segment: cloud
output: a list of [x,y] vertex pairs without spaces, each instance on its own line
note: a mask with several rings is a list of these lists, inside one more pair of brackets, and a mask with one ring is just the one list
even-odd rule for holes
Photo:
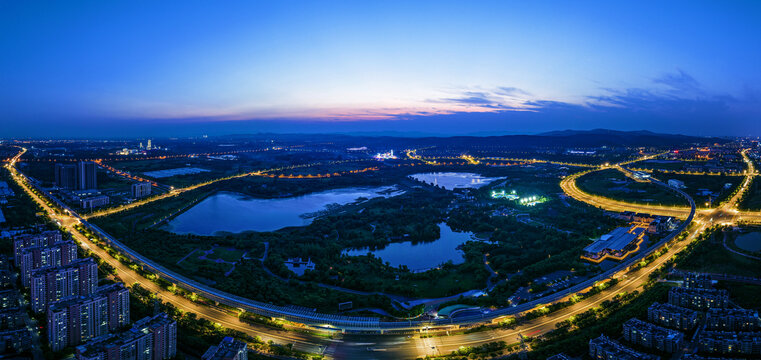
[[602,88],[603,94],[588,96],[586,105],[593,109],[604,110],[609,107],[638,112],[656,112],[664,114],[698,114],[702,115],[709,114],[717,114],[731,109],[733,103],[737,103],[737,99],[731,95],[723,94],[713,94],[703,90],[699,82],[689,74],[679,69],[676,73],[669,73],[653,79],[653,84],[665,85],[666,89],[656,87],[652,88],[628,88],[622,89]]
[[521,97],[532,96],[532,94],[522,89],[515,87],[498,87],[497,89],[497,93],[502,95],[516,97]]
[[676,73],[670,73],[664,74],[652,80],[655,83],[664,85],[674,90],[685,93],[692,92],[702,92],[700,84],[696,79],[681,69],[678,69]]
[[435,100],[434,102],[452,103],[466,105],[489,105],[494,106],[499,105],[497,100],[493,99],[491,95],[483,92],[466,91],[460,96],[452,98],[446,98]]
[[431,103],[452,105],[454,107],[445,112],[447,113],[465,110],[469,112],[478,111],[490,112],[497,111],[524,110],[524,105],[531,95],[526,91],[516,87],[509,87],[505,86],[486,90],[480,89],[476,90],[468,89],[457,92],[448,97],[444,97],[426,101]]

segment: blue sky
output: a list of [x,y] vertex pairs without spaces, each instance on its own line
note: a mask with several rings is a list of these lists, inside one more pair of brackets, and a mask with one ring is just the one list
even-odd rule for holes
[[754,1],[577,1],[573,2],[477,1],[376,1],[372,2],[290,1],[96,1],[64,2],[8,1],[0,3],[0,120],[7,136],[142,135],[152,131],[159,135],[238,132],[363,132],[404,131],[443,134],[531,133],[566,128],[642,129],[703,135],[761,135],[761,3]]

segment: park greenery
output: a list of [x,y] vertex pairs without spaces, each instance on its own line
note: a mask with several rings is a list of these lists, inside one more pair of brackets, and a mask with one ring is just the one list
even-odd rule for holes
[[603,170],[590,172],[578,178],[577,182],[579,189],[587,193],[601,196],[627,202],[655,205],[675,206],[687,206],[686,200],[674,192],[661,186],[647,182],[639,182],[629,178],[621,172],[615,169],[605,169]]
[[[10,228],[17,228],[39,223],[47,223],[46,218],[37,216],[41,209],[21,187],[12,180],[9,170],[0,167],[0,181],[6,182],[15,195],[5,199],[9,202],[2,206],[2,213],[6,221],[3,226]],[[4,241],[2,246],[7,246]]]
[[740,210],[757,211],[761,210],[761,181],[754,177],[739,206]]
[[732,242],[736,234],[728,230],[722,231],[711,232],[706,235],[704,240],[691,244],[689,249],[677,255],[677,258],[682,259],[677,263],[678,268],[682,270],[710,273],[757,277],[761,274],[761,262],[741,255],[736,254],[723,247],[723,237],[728,236],[731,240],[728,239],[728,243]]
[[[352,301],[355,311],[379,308],[395,316],[407,317],[412,313],[402,307],[408,300],[456,295],[469,290],[485,288],[491,275],[483,263],[487,254],[492,267],[498,274],[491,296],[478,299],[480,305],[504,305],[515,290],[523,286],[531,286],[535,278],[557,270],[571,270],[578,276],[592,275],[600,269],[579,261],[578,252],[593,238],[609,231],[620,223],[599,210],[569,199],[559,197],[558,179],[568,173],[568,167],[535,163],[528,166],[496,167],[479,166],[477,172],[489,177],[507,178],[480,189],[449,191],[433,186],[424,186],[407,178],[410,173],[427,171],[463,171],[461,166],[418,167],[414,168],[393,166],[374,172],[321,179],[289,179],[250,177],[228,180],[116,214],[90,220],[131,248],[173,270],[223,290],[264,302],[301,306],[335,313],[339,302]],[[399,186],[405,194],[387,198],[379,198],[335,208],[323,214],[307,226],[291,227],[272,232],[223,233],[216,236],[177,234],[164,230],[163,222],[217,191],[232,191],[261,198],[291,196],[334,188],[353,186],[375,186],[392,184]],[[426,272],[414,272],[403,266],[396,269],[375,256],[345,256],[343,250],[353,248],[381,248],[394,241],[427,242],[439,239],[439,225],[445,221],[453,230],[474,233],[481,239],[462,244],[464,262],[460,264],[447,263]],[[541,205],[531,207],[503,199],[491,199],[489,195],[494,188],[508,188],[547,199]],[[284,266],[284,260],[296,257],[312,259],[318,269],[297,277]],[[262,261],[266,242],[269,247],[267,257]],[[543,284],[533,284],[534,291],[542,290]],[[515,214],[523,214],[520,222]]]
[[686,187],[682,190],[693,198],[698,208],[707,208],[714,207],[726,200],[740,184],[743,180],[743,176],[715,175],[694,175],[672,174],[661,173],[656,171],[653,176],[665,182],[672,179],[682,181]]

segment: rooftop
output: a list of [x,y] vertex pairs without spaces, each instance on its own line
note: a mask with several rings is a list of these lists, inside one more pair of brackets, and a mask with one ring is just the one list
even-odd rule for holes
[[619,227],[607,234],[602,236],[593,243],[587,246],[583,251],[590,253],[598,253],[604,250],[621,251],[625,249],[625,247],[633,242],[647,230],[641,227]]

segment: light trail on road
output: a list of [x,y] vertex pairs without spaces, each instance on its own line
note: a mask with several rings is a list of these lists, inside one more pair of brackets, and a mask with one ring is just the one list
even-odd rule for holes
[[[496,329],[468,334],[458,334],[450,336],[437,336],[425,339],[407,338],[396,335],[367,335],[374,345],[373,358],[405,359],[434,354],[445,354],[458,349],[462,346],[474,346],[500,340],[512,343],[522,334],[540,335],[555,329],[555,324],[592,308],[624,292],[629,293],[642,288],[652,272],[657,270],[673,256],[681,251],[712,223],[710,219],[727,223],[733,223],[744,215],[734,209],[749,185],[755,171],[751,168],[738,192],[720,208],[700,211],[695,224],[684,240],[673,243],[666,252],[646,266],[632,273],[623,271],[610,277],[622,279],[618,283],[602,292],[584,299],[575,304],[542,317],[529,321],[510,330]],[[329,347],[335,358],[350,359],[367,357],[366,346],[348,340],[358,336],[347,335],[344,340],[331,340],[312,335],[293,332],[287,332],[242,322],[234,315],[218,309],[198,304],[163,289],[123,264],[93,243],[73,227],[80,221],[70,215],[60,215],[32,190],[28,180],[15,169],[16,160],[11,160],[7,166],[16,182],[54,219],[59,221],[83,247],[91,251],[116,269],[121,279],[129,284],[139,283],[149,291],[157,293],[163,300],[173,304],[182,310],[196,313],[202,317],[226,327],[280,343],[294,343],[296,349],[313,353],[323,351]],[[684,215],[682,208],[655,208],[651,206],[631,204],[594,196],[584,193],[576,187],[575,181],[580,173],[567,177],[561,183],[561,187],[566,194],[580,201],[612,211],[635,211],[656,214],[661,210]],[[20,157],[24,150],[13,159]]]

